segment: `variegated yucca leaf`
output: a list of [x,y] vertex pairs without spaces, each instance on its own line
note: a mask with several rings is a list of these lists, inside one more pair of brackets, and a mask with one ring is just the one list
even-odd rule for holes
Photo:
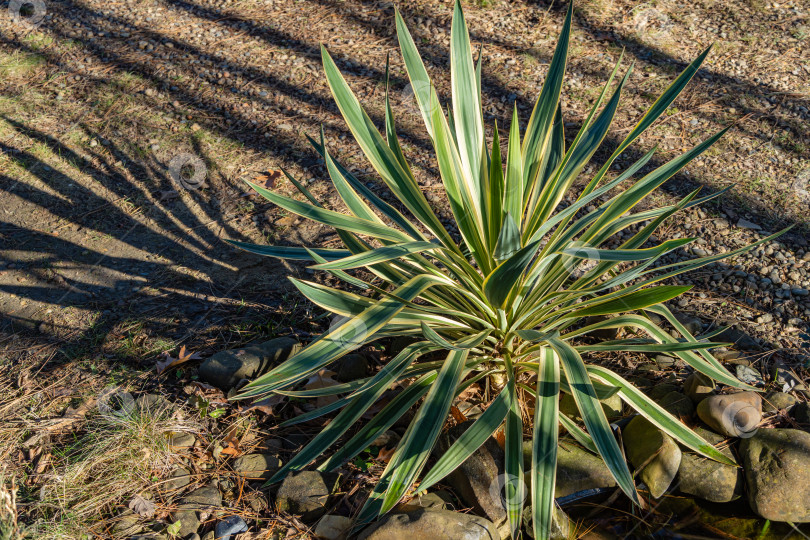
[[[668,216],[723,194],[696,198],[696,191],[674,205],[634,212],[638,203],[712,145],[726,130],[714,134],[691,150],[650,170],[651,151],[612,177],[615,160],[664,113],[705,61],[708,48],[677,77],[577,193],[573,186],[607,136],[633,66],[621,74],[620,59],[579,130],[567,146],[560,102],[572,29],[572,5],[568,6],[564,24],[537,102],[523,131],[516,106],[507,132],[484,124],[481,89],[481,52],[476,63],[461,7],[457,0],[450,31],[450,107],[445,110],[400,12],[395,19],[402,60],[430,140],[455,226],[448,230],[426,199],[400,146],[386,80],[384,132],[380,133],[325,48],[321,48],[326,81],[348,127],[375,172],[405,211],[383,200],[328,151],[323,134],[310,140],[332,183],[345,213],[327,209],[302,184],[284,172],[306,201],[250,186],[280,208],[336,229],[342,248],[265,246],[233,241],[233,245],[260,255],[312,262],[312,269],[330,273],[345,285],[337,288],[291,278],[297,289],[315,304],[340,317],[339,322],[291,358],[243,388],[238,398],[254,398],[274,393],[302,398],[336,396],[328,405],[287,421],[288,425],[339,411],[321,433],[269,480],[273,483],[327,455],[318,468],[331,471],[351,459],[415,405],[419,408],[358,518],[358,525],[374,519],[408,496],[424,471],[419,490],[424,491],[455,469],[493,434],[503,429],[507,479],[502,496],[513,536],[520,535],[524,502],[530,501],[534,538],[548,538],[553,516],[558,429],[560,425],[585,448],[601,455],[627,497],[639,502],[633,478],[599,401],[613,394],[686,447],[723,463],[729,459],[617,374],[590,361],[592,354],[620,351],[673,354],[701,373],[733,387],[752,389],[732,376],[709,352],[715,344],[692,336],[663,304],[690,289],[660,282],[769,241],[777,234],[730,253],[665,264],[656,261],[694,240],[688,238],[651,243],[652,234]],[[301,389],[301,383],[350,351],[382,338],[407,337],[413,341],[373,376],[327,388]],[[481,416],[426,470],[454,398],[474,383],[486,383],[494,398]],[[637,336],[595,344],[578,339],[606,328],[627,328]],[[558,410],[560,392],[571,393],[583,419],[582,427]],[[367,422],[358,424],[386,391],[405,381],[410,382]],[[679,341],[654,323],[648,312],[668,320],[685,338]],[[530,485],[524,485],[523,438],[531,439]],[[330,451],[340,438],[357,427],[352,436]]]

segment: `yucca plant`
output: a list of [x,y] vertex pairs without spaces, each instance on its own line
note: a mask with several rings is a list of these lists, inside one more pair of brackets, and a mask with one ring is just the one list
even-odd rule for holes
[[[548,538],[552,519],[559,424],[587,449],[602,456],[623,491],[636,503],[640,502],[632,476],[599,401],[616,393],[633,409],[688,448],[720,462],[733,462],[617,374],[583,359],[596,352],[625,351],[674,354],[696,370],[732,387],[752,389],[734,378],[708,351],[717,344],[694,338],[663,304],[689,289],[659,282],[754,247],[688,261],[654,265],[661,257],[693,241],[687,237],[646,246],[657,226],[676,212],[717,197],[720,193],[697,199],[697,190],[673,205],[632,213],[634,206],[719,139],[725,129],[684,154],[635,179],[652,157],[652,150],[614,177],[608,174],[616,159],[668,108],[707,57],[707,49],[676,78],[570,203],[563,200],[605,137],[630,74],[629,69],[607,98],[619,67],[618,63],[572,142],[566,148],[560,100],[572,22],[571,5],[539,97],[522,137],[517,110],[513,112],[504,157],[496,124],[488,146],[483,120],[481,90],[481,54],[475,65],[462,9],[457,1],[452,24],[450,52],[452,105],[446,115],[402,16],[395,14],[401,54],[431,141],[458,234],[455,238],[429,206],[400,147],[386,87],[384,134],[379,131],[351,91],[325,47],[321,50],[326,79],[349,129],[383,182],[407,210],[405,214],[378,196],[329,153],[323,135],[313,142],[348,213],[326,209],[301,183],[286,175],[309,202],[302,202],[250,184],[260,195],[288,211],[335,228],[346,249],[264,246],[234,242],[239,247],[261,255],[314,262],[313,269],[325,271],[366,295],[290,278],[303,295],[341,320],[293,357],[245,387],[238,398],[254,398],[274,393],[297,397],[336,396],[338,400],[287,422],[296,424],[339,410],[327,427],[270,479],[271,484],[314,461],[351,429],[388,388],[407,379],[410,383],[318,466],[331,471],[359,453],[415,404],[422,403],[358,518],[362,524],[386,512],[411,491],[430,456],[455,397],[472,384],[484,383],[495,399],[420,480],[419,492],[439,482],[503,426],[504,432],[507,513],[513,537],[519,536],[524,499],[530,490],[534,538]],[[351,350],[376,340],[400,336],[415,339],[373,376],[327,388],[301,389],[301,383]],[[578,338],[609,328],[630,328],[638,337],[589,344]],[[560,391],[572,395],[584,421],[584,429],[558,410]],[[524,488],[523,440],[527,431],[532,442],[531,486]],[[683,334],[678,341],[652,321],[648,313],[656,313]],[[603,247],[623,231],[631,231],[615,250]],[[367,281],[346,271],[364,267],[373,278]],[[534,408],[525,427],[521,404]]]

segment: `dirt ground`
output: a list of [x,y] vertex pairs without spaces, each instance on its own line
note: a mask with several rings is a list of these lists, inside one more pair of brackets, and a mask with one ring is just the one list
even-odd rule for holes
[[[264,259],[234,249],[223,240],[327,246],[338,241],[333,232],[289,216],[247,191],[243,181],[283,167],[328,202],[330,190],[323,165],[305,139],[323,126],[330,149],[354,172],[384,194],[341,119],[321,73],[319,46],[325,44],[374,120],[381,124],[386,56],[391,58],[392,101],[405,151],[432,203],[441,201],[437,172],[396,45],[392,2],[365,0],[52,0],[35,29],[7,15],[7,2],[0,5],[0,369],[7,382],[34,375],[72,380],[75,396],[123,378],[144,390],[159,390],[179,383],[152,371],[160,354],[185,345],[203,355],[258,339],[291,334],[305,338],[324,325],[319,312],[294,293],[285,276],[307,273],[302,266]],[[711,192],[735,183],[735,190],[711,208],[703,221],[716,217],[749,221],[769,231],[796,224],[781,246],[801,260],[810,239],[810,6],[797,0],[673,1],[579,0],[562,105],[567,137],[572,137],[623,50],[623,66],[634,65],[617,120],[596,160],[606,157],[655,98],[687,63],[714,42],[705,66],[670,110],[618,163],[623,166],[658,144],[657,165],[725,126],[734,126],[720,143],[666,186],[660,197],[667,199],[699,184]],[[565,4],[533,1],[477,0],[464,2],[473,45],[482,45],[485,121],[507,127],[514,101],[524,125],[539,92],[563,18]],[[747,293],[714,291],[707,282],[686,310],[715,318],[736,305],[751,312],[741,320],[769,351],[801,363],[802,347],[794,319],[808,316],[801,304],[776,313],[778,324],[762,325],[756,319],[776,306],[766,300],[746,303]],[[399,4],[443,98],[449,96],[448,52],[451,0],[410,0]],[[203,184],[188,181],[183,162],[197,163]],[[291,193],[291,184],[279,180],[277,189]],[[668,230],[682,234],[681,221]]]

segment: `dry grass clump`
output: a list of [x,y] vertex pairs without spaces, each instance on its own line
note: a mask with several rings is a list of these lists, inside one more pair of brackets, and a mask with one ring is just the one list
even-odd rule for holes
[[17,490],[14,480],[6,478],[5,468],[0,474],[0,540],[16,540],[20,537],[17,519],[16,494]]
[[44,477],[39,490],[39,501],[36,505],[35,537],[45,539],[82,538],[90,534],[100,534],[112,526],[108,518],[122,511],[136,495],[155,501],[157,481],[168,475],[176,462],[176,455],[170,448],[168,436],[171,432],[188,431],[194,427],[175,410],[173,414],[163,406],[145,407],[133,405],[128,409],[96,412],[90,415],[80,434],[64,446],[51,448],[55,465]]

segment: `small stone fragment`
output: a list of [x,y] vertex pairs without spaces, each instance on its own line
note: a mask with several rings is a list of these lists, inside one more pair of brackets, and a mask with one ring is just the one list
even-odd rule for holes
[[761,420],[761,399],[759,394],[754,392],[739,392],[731,394],[710,396],[699,403],[697,409],[698,416],[711,428],[722,435],[730,437],[746,437],[756,430]]
[[[695,496],[705,500],[721,503],[738,499],[743,493],[743,473],[741,468],[721,463],[692,452],[685,452],[682,456],[681,464],[679,470],[679,482],[678,487],[681,492]],[[715,446],[723,442],[724,437],[700,426],[693,430],[705,440]],[[719,447],[720,452],[733,461],[734,457],[729,447]]]
[[251,379],[264,373],[273,366],[286,360],[295,354],[300,348],[298,341],[292,338],[286,337],[274,339],[260,344],[237,349],[222,351],[211,356],[200,365],[199,374],[202,380],[227,391],[243,379]]
[[464,514],[445,510],[421,509],[412,512],[391,514],[386,515],[379,521],[360,533],[357,540],[460,540],[495,540],[501,538],[494,523],[484,518],[471,514]]
[[328,500],[337,479],[335,475],[316,471],[301,471],[289,475],[284,479],[276,495],[276,505],[280,511],[301,515],[304,521],[314,521],[325,513]]
[[642,467],[640,477],[648,487],[653,498],[660,498],[670,486],[678,471],[682,456],[681,450],[671,437],[660,430],[642,416],[636,416],[623,430],[624,447],[630,461],[636,469]]
[[268,479],[282,467],[282,462],[278,457],[271,454],[251,454],[237,457],[232,464],[233,470],[241,477],[245,479]]
[[684,392],[692,401],[696,405],[705,398],[715,393],[716,383],[709,377],[697,371],[689,375],[684,382]]
[[754,511],[763,518],[776,521],[803,522],[810,522],[810,441],[810,433],[794,429],[760,429],[751,437],[741,441],[740,449],[747,482],[749,503]]
[[316,537],[325,540],[345,540],[350,532],[353,523],[351,518],[337,515],[333,515],[327,514],[322,517],[315,526],[314,532]]
[[770,392],[763,397],[763,412],[775,412],[781,410],[788,410],[796,404],[797,400],[795,397],[790,394],[782,392]]

